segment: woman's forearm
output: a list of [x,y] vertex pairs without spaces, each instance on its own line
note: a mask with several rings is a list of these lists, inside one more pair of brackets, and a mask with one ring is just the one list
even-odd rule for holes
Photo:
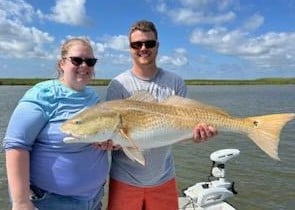
[[29,160],[30,162],[29,152],[25,150],[19,149],[11,149],[6,151],[6,166],[8,182],[10,193],[11,199],[13,204],[19,204],[31,202],[29,198],[30,194],[29,181],[29,166],[30,168]]

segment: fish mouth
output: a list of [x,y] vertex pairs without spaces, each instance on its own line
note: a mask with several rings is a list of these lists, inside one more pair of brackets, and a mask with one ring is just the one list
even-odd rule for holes
[[65,143],[69,143],[78,141],[81,139],[79,137],[69,136],[65,137],[63,139],[64,144]]
[[75,142],[82,139],[84,137],[80,135],[76,135],[70,132],[63,132],[68,135],[63,138],[63,142],[68,143]]
[[83,136],[76,134],[72,133],[74,132],[68,131],[65,129],[64,130],[62,126],[60,129],[63,133],[67,135],[68,136],[64,138],[72,138],[79,139],[83,138]]

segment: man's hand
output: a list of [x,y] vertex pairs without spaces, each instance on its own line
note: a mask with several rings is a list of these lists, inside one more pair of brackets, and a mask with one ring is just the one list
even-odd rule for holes
[[217,129],[212,126],[208,125],[204,123],[200,123],[196,125],[193,130],[193,138],[194,142],[198,143],[203,141],[207,141],[210,138],[216,135],[217,133]]
[[119,145],[114,145],[112,140],[106,140],[108,141],[97,143],[93,143],[93,145],[96,149],[107,150],[117,150],[121,149],[121,146]]

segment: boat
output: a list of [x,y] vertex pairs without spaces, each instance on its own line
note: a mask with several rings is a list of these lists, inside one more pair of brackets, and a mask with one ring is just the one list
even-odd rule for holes
[[235,188],[234,182],[230,182],[225,179],[225,163],[229,160],[235,157],[241,153],[238,149],[222,149],[214,152],[210,154],[210,158],[212,162],[211,173],[208,177],[208,181],[203,182],[199,182],[194,184],[183,191],[183,196],[178,198],[179,204],[179,210],[237,210],[226,200],[238,194]]

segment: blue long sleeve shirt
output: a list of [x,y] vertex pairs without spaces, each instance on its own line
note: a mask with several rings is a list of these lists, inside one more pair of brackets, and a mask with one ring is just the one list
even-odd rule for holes
[[49,80],[38,84],[28,90],[19,102],[12,115],[9,123],[7,129],[3,144],[5,150],[14,149],[22,149],[30,152],[30,182],[35,185],[49,192],[64,195],[73,196],[79,199],[90,199],[95,196],[104,184],[108,173],[109,167],[107,152],[93,148],[90,144],[77,143],[73,144],[65,144],[62,140],[66,135],[60,131],[60,127],[63,122],[84,109],[99,102],[99,97],[93,89],[86,87],[81,91],[75,91],[65,86],[57,80]]

